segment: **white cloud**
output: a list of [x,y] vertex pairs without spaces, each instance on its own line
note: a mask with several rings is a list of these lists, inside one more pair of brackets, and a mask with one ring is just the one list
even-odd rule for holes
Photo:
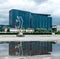
[[[51,14],[54,18],[54,16],[59,17],[60,13],[60,0],[43,0],[41,4],[40,2],[42,1],[38,0],[39,1],[35,0],[5,0],[7,1],[3,0],[4,2],[3,1],[0,5],[0,15],[5,16],[6,17],[8,17],[9,11],[11,9],[15,9],[24,10],[36,13],[44,13],[47,14],[45,13]],[[4,23],[5,19],[4,20],[2,23]],[[1,20],[0,22],[1,24]],[[1,17],[0,16],[0,18],[1,18]],[[7,18],[7,19],[8,19],[9,18]],[[6,19],[6,21],[7,21],[7,20]],[[58,21],[58,20],[57,19],[57,21]]]

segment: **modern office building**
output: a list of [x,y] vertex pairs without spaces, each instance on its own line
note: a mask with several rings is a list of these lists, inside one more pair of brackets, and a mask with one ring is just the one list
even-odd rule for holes
[[[14,10],[14,9],[13,10],[10,10],[10,12],[9,12],[9,25],[11,25],[14,29],[16,25],[17,28],[19,26],[21,27],[21,24],[22,24],[22,27],[24,27],[24,28],[29,28],[30,25],[29,25],[29,22],[30,22],[29,19],[30,19],[30,12],[26,12],[26,11]],[[23,24],[22,24],[23,23]]]
[[52,17],[47,17],[50,15],[44,14],[37,14],[33,13],[32,16],[32,23],[31,21],[32,25],[31,24],[32,28],[36,28],[34,29],[39,28],[43,28],[44,30],[44,28],[48,30],[50,30],[52,26]]
[[52,17],[48,14],[41,14],[33,13],[25,11],[18,10],[14,9],[13,9],[9,11],[9,25],[14,28],[17,27],[21,27],[22,26],[24,28],[35,28],[33,29],[40,28],[44,28],[48,30],[51,30],[52,24]]

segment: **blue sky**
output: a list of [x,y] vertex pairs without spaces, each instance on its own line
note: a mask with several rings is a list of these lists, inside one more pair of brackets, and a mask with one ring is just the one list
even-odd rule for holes
[[28,11],[36,13],[50,14],[51,14],[51,15],[53,18],[53,25],[60,25],[60,0],[0,0],[0,24],[8,24],[9,20],[9,10],[14,9],[16,9]]

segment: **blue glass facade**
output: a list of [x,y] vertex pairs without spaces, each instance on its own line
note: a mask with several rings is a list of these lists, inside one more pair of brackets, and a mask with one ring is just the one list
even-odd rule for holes
[[[15,28],[15,25],[17,26],[18,25],[19,27],[19,22],[17,22],[17,24],[13,24],[16,22],[17,18],[17,16],[20,17],[21,16],[23,20],[23,25],[22,26],[25,28],[29,27],[29,14],[31,13],[28,12],[16,10],[11,10],[9,13],[9,25]],[[20,25],[21,26],[21,22]],[[19,21],[19,20],[18,19],[18,21]]]
[[[45,14],[38,14],[25,11],[22,11],[13,9],[9,11],[9,25],[10,25],[15,28],[14,21],[15,23],[18,15],[20,17],[21,16],[23,20],[23,24],[22,27],[27,28],[35,28],[33,29],[40,28],[44,28],[48,30],[50,30],[52,26],[52,17],[48,17],[51,15]],[[16,26],[19,26],[19,23],[17,23]],[[21,23],[20,24],[21,26]]]

